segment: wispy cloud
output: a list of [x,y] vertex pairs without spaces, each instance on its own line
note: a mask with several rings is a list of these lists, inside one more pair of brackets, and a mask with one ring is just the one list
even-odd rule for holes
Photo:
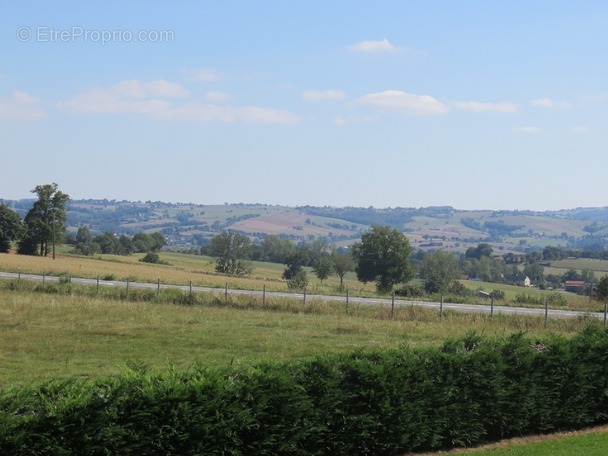
[[377,41],[362,41],[354,45],[349,46],[348,49],[355,52],[374,53],[388,53],[395,52],[399,51],[399,48],[393,45],[388,39],[384,38],[383,40]]
[[162,80],[157,80],[145,82],[134,80],[124,80],[112,86],[111,90],[117,94],[133,98],[143,98],[151,96],[158,97],[184,97],[189,95],[189,92],[184,88],[178,84]]
[[537,107],[542,107],[552,109],[563,109],[572,108],[571,104],[567,102],[555,102],[548,98],[541,98],[539,99],[535,99],[530,102],[531,105]]
[[[185,102],[177,105],[173,98],[183,96],[187,93],[179,89],[179,85],[170,83],[162,84],[154,84],[135,81],[122,81],[108,88],[96,88],[80,94],[69,100],[57,103],[57,108],[63,111],[75,114],[134,114],[161,120],[175,120],[209,122],[213,121],[257,123],[266,124],[288,124],[297,123],[302,119],[296,114],[278,109],[254,106],[239,107],[206,105],[196,102]],[[220,92],[211,96],[220,97]]]
[[346,93],[342,91],[338,90],[326,90],[322,91],[316,90],[307,90],[302,93],[302,99],[309,102],[328,101],[333,101],[340,100],[346,98]]
[[588,131],[588,127],[583,125],[578,125],[573,127],[568,130],[572,133],[581,134],[579,133],[584,133]]
[[511,130],[515,133],[522,134],[536,134],[540,133],[544,130],[543,129],[539,127],[529,126],[526,126],[522,127],[515,127]]
[[447,106],[433,97],[428,95],[418,95],[396,90],[389,90],[387,91],[367,94],[359,99],[359,103],[374,107],[392,110],[411,115],[428,115],[441,114],[448,111]]
[[185,68],[182,70],[192,78],[192,79],[203,82],[211,82],[218,81],[224,79],[223,75],[222,75],[217,71],[213,69],[203,68],[194,69],[192,68]]
[[489,112],[512,113],[517,112],[518,108],[516,104],[508,102],[491,103],[483,102],[470,101],[468,102],[455,102],[454,104],[458,109],[477,112]]
[[234,98],[234,95],[232,94],[220,91],[210,91],[205,93],[205,98],[210,101],[219,102],[225,102],[230,100]]
[[0,97],[0,118],[8,120],[39,120],[46,117],[46,113],[40,106],[40,100],[37,98],[25,92],[19,91],[14,91],[11,97]]

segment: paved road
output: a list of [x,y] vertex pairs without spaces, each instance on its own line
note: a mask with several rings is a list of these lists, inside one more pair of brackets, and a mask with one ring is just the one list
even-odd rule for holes
[[[132,282],[79,278],[73,277],[70,281],[74,284],[122,288],[155,289],[178,289],[186,291],[211,293],[221,295],[225,293],[227,289],[184,285],[173,285],[154,283]],[[268,298],[288,298],[300,300],[306,299],[318,301],[346,303],[346,296],[303,294],[295,293],[266,291],[264,295]],[[545,316],[545,309],[537,308],[494,306],[493,310],[494,314],[537,316]],[[461,312],[489,314],[493,311],[490,305],[480,305],[444,303],[443,310],[451,310]],[[23,280],[54,283],[59,282],[60,278],[56,276],[46,276],[27,274],[0,272],[0,279],[13,280],[19,278]],[[589,315],[599,318],[603,318],[605,314],[598,312],[593,313],[563,310],[549,309],[547,313],[547,318],[577,318]],[[351,305],[359,304],[364,305],[374,305],[391,307],[393,303],[391,299],[354,297],[349,297],[347,302]],[[441,304],[437,302],[402,300],[395,299],[394,304],[395,308],[406,306],[416,306],[434,309],[439,311]],[[229,295],[242,295],[253,296],[262,298],[264,291],[228,289]]]

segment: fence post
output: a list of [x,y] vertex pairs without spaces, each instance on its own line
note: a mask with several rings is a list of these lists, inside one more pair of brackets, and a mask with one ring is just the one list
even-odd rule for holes
[[544,325],[545,329],[547,327],[548,317],[548,299],[545,299],[545,312],[544,321]]
[[157,281],[157,298],[160,294],[160,278],[158,278]]
[[491,296],[491,307],[490,320],[493,321],[494,309],[494,296]]
[[391,309],[391,317],[394,318],[395,302],[395,291],[392,292]]
[[443,316],[443,295],[441,295],[440,300],[440,310],[439,314],[441,320]]
[[126,282],[126,293],[128,297],[129,289],[129,279],[127,279]]
[[605,301],[604,316],[604,325],[605,327],[607,323],[608,307],[608,300],[606,303]]
[[263,289],[262,302],[262,306],[265,307],[266,295],[266,287],[264,283],[263,285]]
[[228,285],[226,281],[225,286],[225,302],[227,305],[228,301]]
[[347,288],[346,293],[346,313],[348,316],[349,306],[349,291]]
[[100,292],[99,291],[99,275],[97,275],[96,280],[96,293]]

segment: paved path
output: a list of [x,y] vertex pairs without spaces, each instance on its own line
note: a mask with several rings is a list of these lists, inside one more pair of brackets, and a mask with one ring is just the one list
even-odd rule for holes
[[[81,285],[126,288],[151,289],[179,289],[185,291],[213,293],[219,295],[226,293],[226,289],[185,285],[173,285],[154,283],[115,281],[71,277],[71,283]],[[309,300],[346,303],[346,296],[306,294],[270,291],[266,291],[264,295],[268,298],[287,298],[299,300]],[[502,314],[507,315],[545,316],[545,309],[537,308],[497,306],[493,308],[494,315]],[[31,274],[0,272],[0,279],[14,280],[19,278],[23,280],[54,283],[58,283],[61,279],[56,276],[45,276]],[[443,310],[452,310],[460,312],[491,314],[492,306],[486,305],[443,303]],[[599,318],[604,318],[604,314],[599,312],[584,312],[564,310],[548,309],[546,318],[582,318],[589,315]],[[348,297],[349,305],[359,304],[364,305],[374,305],[391,307],[393,304],[392,299],[378,298]],[[418,301],[395,299],[394,304],[395,308],[406,306],[416,306],[440,310],[441,304],[437,302]],[[261,291],[236,289],[228,289],[229,295],[243,295],[261,298],[265,292]]]

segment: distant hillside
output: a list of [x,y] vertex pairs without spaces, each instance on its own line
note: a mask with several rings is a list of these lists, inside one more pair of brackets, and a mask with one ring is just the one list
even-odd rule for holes
[[[294,207],[252,204],[197,205],[188,203],[140,202],[108,200],[74,200],[69,203],[68,228],[74,232],[78,226],[87,225],[94,232],[108,232],[132,234],[141,231],[161,231],[172,246],[183,247],[203,245],[212,237],[224,230],[235,230],[250,236],[255,242],[270,234],[277,235],[298,242],[320,239],[336,245],[347,245],[357,240],[372,225],[389,225],[406,233],[414,247],[430,249],[443,248],[460,251],[482,242],[490,242],[497,251],[523,252],[533,249],[543,248],[548,245],[566,248],[603,248],[608,240],[608,208],[582,208],[544,212],[522,211],[458,210],[448,206],[420,208]],[[24,217],[34,200],[6,201]]]

